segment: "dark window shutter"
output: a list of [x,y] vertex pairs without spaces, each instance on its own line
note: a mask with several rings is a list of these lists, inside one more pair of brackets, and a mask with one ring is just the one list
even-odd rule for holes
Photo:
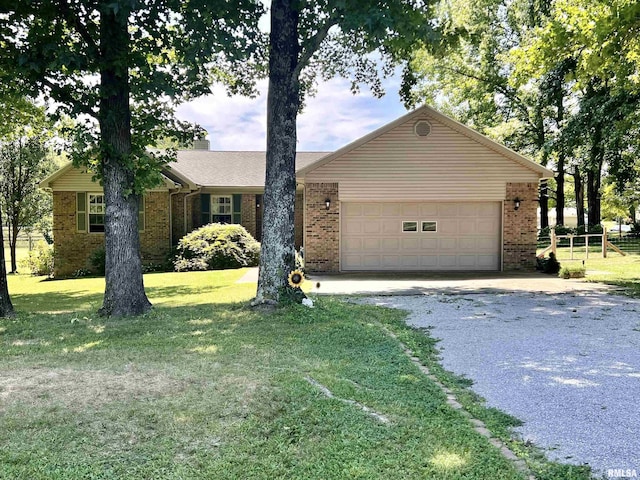
[[241,224],[242,218],[241,212],[242,198],[242,194],[235,194],[232,196],[233,212],[233,223],[237,224]]
[[202,225],[210,224],[211,220],[211,203],[210,194],[200,194],[201,204],[201,209]]
[[76,208],[77,232],[87,232],[87,201],[85,192],[77,192],[76,197]]

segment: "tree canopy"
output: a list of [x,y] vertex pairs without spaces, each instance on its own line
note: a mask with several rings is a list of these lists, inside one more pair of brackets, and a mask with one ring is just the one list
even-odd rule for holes
[[12,90],[24,96],[42,97],[56,106],[57,111],[76,119],[72,156],[76,162],[92,163],[104,186],[106,206],[105,226],[106,266],[106,290],[101,314],[110,315],[126,315],[143,313],[151,307],[144,292],[137,225],[139,196],[149,187],[159,182],[161,167],[171,156],[151,153],[145,149],[159,138],[176,137],[182,139],[196,135],[200,131],[176,120],[172,113],[176,102],[208,91],[209,82],[214,78],[227,80],[236,90],[245,84],[235,80],[244,72],[238,61],[252,56],[254,39],[258,35],[257,20],[261,10],[256,1],[156,0],[44,0],[36,2],[19,2],[0,0],[0,71],[4,79],[11,79]]

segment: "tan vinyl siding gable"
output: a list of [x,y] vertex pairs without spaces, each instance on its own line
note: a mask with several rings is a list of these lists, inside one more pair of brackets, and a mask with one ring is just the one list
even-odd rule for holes
[[[93,174],[88,172],[82,168],[70,168],[64,167],[64,172],[48,184],[52,191],[64,191],[75,192],[79,191],[92,192],[102,192],[102,187],[98,181],[94,182],[92,180]],[[162,184],[157,187],[148,191],[163,192],[168,190],[164,184]]]
[[[507,182],[538,182],[540,174],[501,154],[426,114],[411,116],[407,121],[354,149],[307,173],[304,181],[310,183],[339,183],[340,201],[405,201],[468,200],[499,201],[505,198]],[[414,124],[420,120],[427,120],[431,126],[431,133],[425,137],[417,137],[414,132]]]

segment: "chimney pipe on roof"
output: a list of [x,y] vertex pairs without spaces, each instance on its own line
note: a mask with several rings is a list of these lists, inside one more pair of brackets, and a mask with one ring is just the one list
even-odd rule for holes
[[202,139],[200,140],[195,140],[193,143],[193,150],[204,150],[208,151],[210,148],[210,141],[206,139]]

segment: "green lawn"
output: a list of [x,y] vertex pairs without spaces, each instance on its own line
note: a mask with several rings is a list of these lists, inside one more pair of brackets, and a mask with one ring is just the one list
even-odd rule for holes
[[564,247],[557,250],[558,254],[557,257],[561,264],[571,265],[584,263],[586,270],[586,281],[599,282],[624,287],[632,296],[640,296],[640,255],[636,254],[630,253],[625,256],[612,252],[608,252],[607,258],[601,258],[601,250],[598,246],[590,248],[589,259],[586,258],[584,246],[579,249],[574,249],[574,260],[570,260],[570,254],[569,249]]
[[[443,393],[411,363],[381,325],[401,328],[402,313],[386,309],[351,305],[323,298],[314,309],[294,305],[270,314],[258,313],[246,307],[256,285],[235,283],[243,271],[154,274],[144,276],[148,292],[156,308],[142,318],[102,319],[97,316],[104,279],[48,281],[24,276],[12,276],[9,280],[18,318],[0,320],[0,479],[236,479],[253,478],[322,479],[341,478],[382,479],[511,479],[522,478],[488,441],[473,430],[466,418],[446,405]],[[308,378],[325,386],[338,398],[354,400],[387,417],[391,423],[381,423],[355,405],[325,396]]]

